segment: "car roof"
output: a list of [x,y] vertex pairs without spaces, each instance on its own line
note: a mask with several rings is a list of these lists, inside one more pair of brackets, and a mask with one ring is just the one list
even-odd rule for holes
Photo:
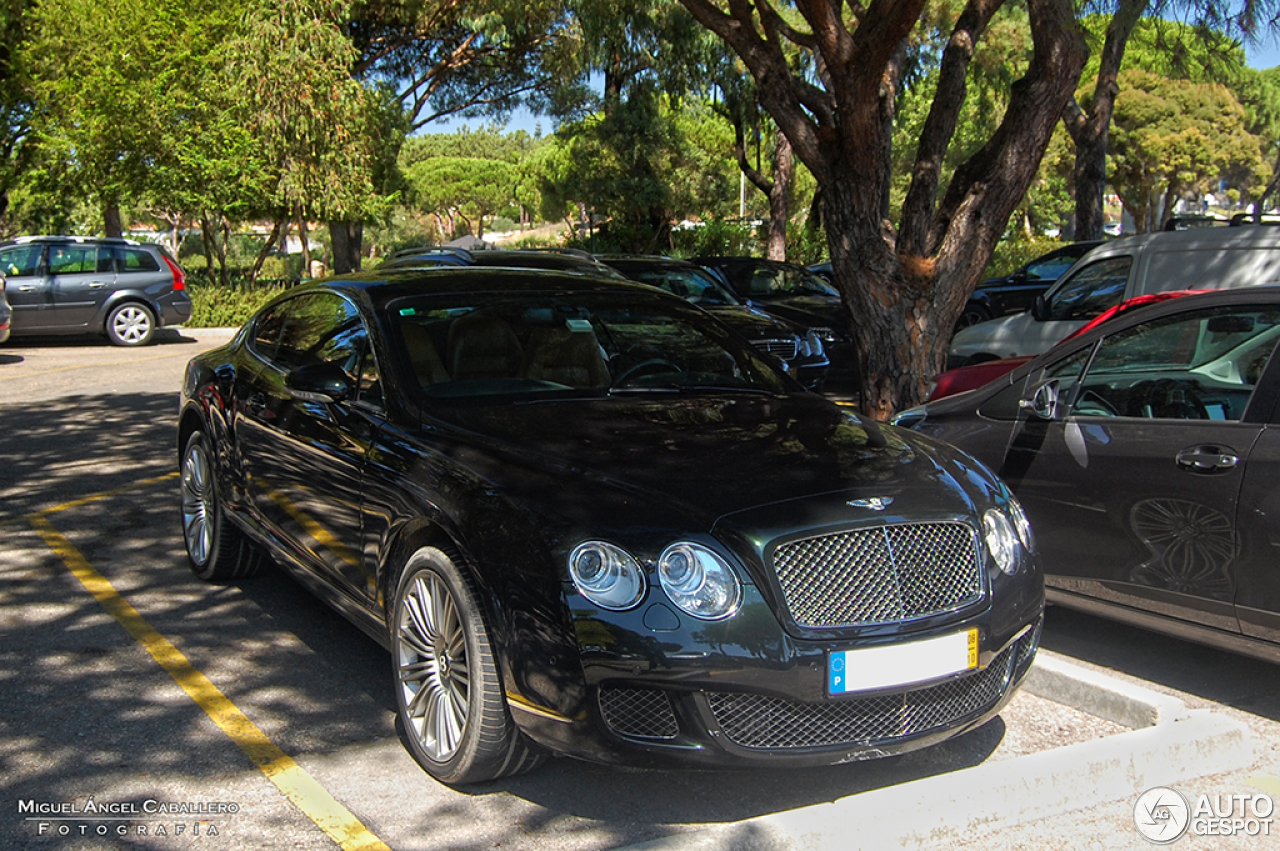
[[650,298],[659,297],[684,305],[684,301],[653,287],[624,279],[593,274],[588,267],[585,271],[498,267],[492,266],[437,266],[409,268],[386,268],[323,279],[291,289],[288,294],[328,289],[360,298],[379,310],[396,299],[418,296],[469,295],[504,293],[516,294],[617,292]]

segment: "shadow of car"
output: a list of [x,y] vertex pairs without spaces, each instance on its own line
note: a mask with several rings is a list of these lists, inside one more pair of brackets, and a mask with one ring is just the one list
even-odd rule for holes
[[997,714],[1026,674],[1039,643],[1043,581],[1022,510],[991,472],[944,445],[859,416],[802,387],[706,311],[648,285],[563,272],[472,267],[376,271],[306,284],[281,295],[259,311],[229,344],[195,357],[186,368],[178,429],[183,535],[191,569],[203,580],[224,583],[256,572],[263,551],[391,652],[390,678],[405,746],[424,769],[444,783],[469,784],[529,770],[546,749],[603,762],[679,766],[794,766],[843,763],[918,749],[974,729]]
[[1280,539],[1280,493],[1274,487],[1280,460],[1280,359],[1274,355],[1280,335],[1280,288],[1254,287],[1174,298],[1128,311],[1058,345],[981,388],[903,412],[895,421],[955,445],[995,470],[1022,500],[1045,559],[1048,600],[1218,647],[1280,662],[1280,584],[1276,584],[1273,553]]

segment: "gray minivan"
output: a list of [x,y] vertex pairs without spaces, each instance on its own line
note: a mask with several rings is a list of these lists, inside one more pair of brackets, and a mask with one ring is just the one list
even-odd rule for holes
[[158,327],[186,322],[192,314],[192,303],[185,289],[185,277],[180,265],[163,246],[116,238],[65,236],[33,236],[0,245],[0,271],[7,280],[7,295],[12,309],[11,332],[14,337],[26,335],[104,333],[114,345],[137,346],[149,343]]
[[1262,226],[1203,228],[1136,235],[1104,243],[1082,256],[1037,303],[1034,310],[961,329],[951,341],[948,369],[1000,358],[1034,355],[1043,352],[1109,308],[1137,295],[1174,290],[1214,290],[1280,283],[1280,227]]

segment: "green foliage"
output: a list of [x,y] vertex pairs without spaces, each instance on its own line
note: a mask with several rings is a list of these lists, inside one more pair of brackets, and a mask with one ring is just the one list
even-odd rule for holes
[[713,219],[692,227],[679,229],[673,232],[673,255],[687,257],[726,255],[754,255],[760,252],[761,243],[755,227],[746,223]]
[[1168,212],[1178,197],[1212,188],[1220,176],[1229,178],[1235,189],[1252,198],[1260,194],[1270,174],[1270,166],[1262,161],[1258,138],[1247,131],[1245,110],[1225,86],[1172,80],[1142,71],[1122,71],[1113,126],[1109,179],[1142,231],[1158,228],[1160,211]]
[[483,236],[485,220],[510,204],[515,196],[515,189],[520,177],[519,168],[503,160],[469,157],[435,156],[416,162],[407,169],[406,176],[418,208],[425,212],[444,212],[456,209],[465,217],[476,222],[476,236]]
[[226,284],[211,284],[192,275],[187,278],[187,289],[193,304],[192,318],[185,324],[189,327],[239,327],[271,299],[288,289],[289,283],[279,281],[251,284],[243,279]]
[[982,275],[982,279],[1006,275],[1040,256],[1069,243],[1056,238],[1040,237],[1029,237],[1020,234],[1000,241],[996,246],[991,259]]

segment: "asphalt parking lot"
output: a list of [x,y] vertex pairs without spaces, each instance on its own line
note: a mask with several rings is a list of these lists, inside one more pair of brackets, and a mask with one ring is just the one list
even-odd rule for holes
[[[203,586],[187,570],[178,522],[174,419],[182,368],[191,356],[228,338],[220,331],[167,331],[153,347],[122,351],[97,340],[13,341],[0,349],[0,728],[0,848],[181,848],[608,849],[656,841],[666,847],[728,847],[709,831],[835,801],[845,801],[976,767],[1013,765],[1027,755],[1120,736],[1124,727],[1024,692],[994,721],[966,736],[931,750],[871,763],[804,771],[679,772],[626,770],[555,758],[532,774],[460,792],[434,783],[406,755],[395,731],[388,658],[379,647],[279,572],[227,586]],[[1259,778],[1280,778],[1280,668],[1052,609],[1044,645],[1091,670],[1100,670],[1242,723],[1252,735],[1252,763],[1180,784],[1186,794],[1256,794]],[[938,838],[938,848],[1150,847],[1133,827],[1134,800],[1091,801],[1087,808],[1016,827]],[[1185,837],[1179,848],[1280,847],[1278,836]],[[888,813],[907,822],[917,813]]]

